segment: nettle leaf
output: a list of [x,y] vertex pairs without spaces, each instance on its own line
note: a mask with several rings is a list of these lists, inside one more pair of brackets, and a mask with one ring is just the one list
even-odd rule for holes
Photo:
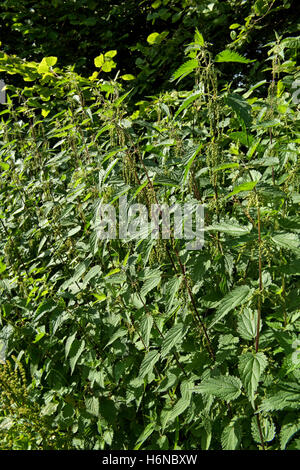
[[155,271],[149,274],[149,278],[145,281],[141,289],[140,293],[142,297],[146,297],[146,295],[158,285],[161,279],[161,273],[159,270],[155,270]]
[[236,399],[240,396],[241,392],[242,383],[240,379],[234,376],[218,376],[220,377],[206,379],[198,386],[194,387],[193,391],[198,392],[205,394],[212,395],[228,402],[232,401]]
[[95,277],[96,276],[100,274],[102,270],[101,271],[101,266],[97,265],[95,266],[93,266],[84,277],[83,280],[83,286],[81,287],[85,288],[88,285],[89,281]]
[[237,115],[244,123],[246,127],[250,126],[252,121],[251,112],[251,107],[245,99],[239,95],[235,93],[232,93],[225,97],[225,103],[233,109]]
[[154,422],[150,422],[142,432],[137,440],[135,445],[134,450],[139,450],[143,443],[151,436],[155,429],[156,425],[156,423]]
[[[273,440],[275,436],[276,432],[276,430],[275,426],[271,417],[267,416],[259,415],[260,425],[262,433],[262,437],[264,442],[269,442]],[[251,430],[253,439],[258,443],[261,443],[261,441],[259,429],[256,416],[253,416],[251,423]]]
[[124,336],[128,333],[128,330],[123,328],[119,328],[112,336],[108,342],[105,346],[104,349],[108,347],[108,346],[112,344],[118,339]]
[[205,227],[206,232],[207,231],[211,231],[215,232],[215,231],[223,233],[227,233],[234,236],[239,236],[244,235],[250,233],[250,232],[252,228],[250,225],[246,226],[236,225],[232,223],[220,222],[221,223],[216,223],[212,225]]
[[167,412],[162,413],[161,420],[163,429],[165,428],[168,423],[174,421],[175,418],[181,414],[189,407],[190,403],[190,399],[185,398],[187,397],[181,397],[177,402],[172,409],[167,411]]
[[299,249],[300,244],[299,237],[297,234],[293,233],[282,233],[275,235],[272,237],[272,241],[277,245],[283,248],[288,249],[295,251],[300,254],[300,247]]
[[251,60],[246,58],[242,56],[236,52],[228,49],[226,49],[217,54],[215,58],[215,62],[234,62],[245,63],[247,64],[255,61],[256,60]]
[[140,323],[140,330],[141,334],[147,348],[149,345],[151,331],[153,324],[153,320],[152,316],[147,314],[142,319]]
[[174,72],[170,81],[172,82],[176,80],[176,79],[180,79],[180,80],[191,73],[197,68],[199,64],[197,59],[193,59],[189,60],[183,64]]
[[246,192],[250,191],[256,186],[258,182],[256,181],[249,181],[251,182],[246,182],[241,184],[234,188],[234,190],[228,194],[225,198],[226,199],[241,192]]
[[152,350],[146,354],[141,364],[139,373],[139,377],[142,378],[153,371],[153,368],[156,363],[159,359],[160,357],[160,353],[156,350]]
[[300,388],[299,384],[295,383],[288,383],[282,385],[280,390],[274,394],[262,400],[262,402],[259,407],[259,411],[263,411],[267,412],[272,411],[277,411],[285,409],[298,409],[299,405],[300,397]]
[[169,353],[173,346],[178,345],[180,344],[188,330],[188,326],[187,328],[183,323],[178,323],[172,327],[166,334],[161,346],[161,356],[164,357]]
[[219,306],[217,309],[216,313],[213,318],[213,319],[208,327],[209,329],[213,327],[216,323],[220,321],[232,310],[238,306],[248,301],[253,292],[253,289],[250,289],[247,285],[243,285],[235,288],[230,292],[219,302]]
[[99,406],[99,399],[93,396],[85,399],[85,403],[86,411],[90,414],[97,417],[99,416],[100,407]]
[[202,94],[202,92],[197,91],[193,93],[184,100],[176,112],[174,116],[174,119],[183,111],[187,108],[188,108],[190,104],[191,104],[199,98]]
[[74,334],[67,338],[67,340],[65,346],[65,357],[67,360],[68,354],[69,356],[70,349],[75,339],[77,332],[74,333]]
[[179,277],[174,277],[168,281],[165,285],[165,292],[168,299],[167,309],[168,313],[171,309],[173,305],[174,299],[181,285],[182,281],[183,280]]
[[242,428],[240,420],[237,418],[233,418],[229,424],[225,426],[225,427],[222,432],[221,439],[222,449],[225,450],[236,450],[240,448],[240,446],[242,438]]
[[85,346],[85,341],[83,340],[80,341],[76,339],[73,342],[69,352],[69,359],[71,370],[71,375],[73,374],[74,370],[79,358],[84,350]]
[[[254,339],[256,337],[257,331],[257,310],[253,311],[247,308],[240,314],[239,313],[237,324],[237,331],[242,338],[250,341]],[[262,321],[260,321],[260,331],[262,327]]]
[[241,355],[239,359],[239,363],[238,367],[241,379],[252,405],[254,404],[254,399],[260,378],[265,369],[267,365],[268,361],[265,355],[261,352],[251,354],[253,353],[248,352]]
[[287,444],[298,431],[300,431],[300,418],[296,418],[290,422],[286,424],[285,424],[281,427],[280,436],[280,445],[281,451],[285,449]]

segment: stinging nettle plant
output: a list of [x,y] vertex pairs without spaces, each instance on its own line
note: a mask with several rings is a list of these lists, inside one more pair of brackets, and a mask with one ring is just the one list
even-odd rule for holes
[[[45,58],[38,64],[0,53],[0,71],[23,76],[25,87],[7,86],[8,103],[1,113],[0,148],[0,358],[0,393],[8,397],[1,377],[24,390],[21,402],[17,396],[6,409],[0,406],[0,448],[43,448],[47,439],[54,448],[85,449],[224,449],[299,449],[299,362],[296,355],[299,330],[299,277],[300,257],[299,230],[299,109],[292,99],[292,87],[297,71],[287,59],[295,46],[278,37],[270,47],[271,70],[266,70],[266,80],[245,88],[242,84],[236,89],[222,81],[222,69],[228,62],[246,67],[253,62],[229,48],[214,55],[198,29],[193,42],[186,47],[186,61],[172,75],[173,90],[138,103],[138,111],[130,101],[132,91],[124,86],[131,74],[104,80],[103,74],[116,68],[115,51],[100,54],[95,60],[96,72],[86,79],[69,68],[60,70],[54,57]],[[100,200],[117,208],[119,200],[124,194],[131,203],[155,204],[200,203],[205,206],[205,242],[202,251],[188,251],[185,240],[122,239],[98,240],[94,218]],[[194,74],[193,90],[176,90],[177,83]],[[20,376],[10,366],[13,354],[21,360]],[[8,426],[20,414],[26,418],[20,429]],[[46,418],[39,430],[37,412]],[[34,423],[34,432],[28,431],[28,423]]]

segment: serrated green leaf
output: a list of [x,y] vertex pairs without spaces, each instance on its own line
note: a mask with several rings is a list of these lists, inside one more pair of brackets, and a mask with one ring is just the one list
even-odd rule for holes
[[102,270],[101,271],[101,266],[97,265],[91,268],[84,277],[83,280],[83,288],[84,288],[88,285],[89,281],[95,277],[96,276],[100,274]]
[[246,126],[250,126],[252,121],[251,112],[251,107],[245,99],[241,96],[235,93],[233,93],[228,95],[225,99],[225,103],[233,109],[239,118],[243,121]]
[[280,390],[272,395],[262,400],[262,402],[259,407],[259,411],[263,411],[267,412],[272,411],[277,411],[285,409],[299,409],[300,397],[300,388],[299,384],[293,383],[287,383],[289,384],[282,385]]
[[194,387],[193,391],[215,396],[228,402],[232,401],[236,399],[240,396],[241,392],[242,383],[239,378],[232,376],[220,376],[218,377],[205,379],[200,385]]
[[[267,417],[265,416],[259,415],[260,425],[262,433],[262,437],[264,442],[269,442],[273,440],[275,436],[276,432],[275,426],[271,417]],[[258,443],[261,443],[260,433],[259,430],[256,416],[253,416],[251,423],[251,430],[253,439]]]
[[300,244],[298,235],[294,233],[281,233],[271,237],[273,242],[277,245],[283,248],[292,250],[300,253],[300,249],[299,248]]
[[188,108],[190,104],[191,104],[199,98],[202,94],[203,93],[198,91],[193,93],[184,100],[176,112],[174,116],[174,119],[183,111],[187,108]]
[[149,345],[151,331],[153,324],[153,320],[152,316],[147,314],[147,315],[143,316],[145,317],[141,320],[140,325],[140,331],[143,339],[146,346],[147,348]]
[[67,340],[65,346],[65,357],[67,360],[68,354],[69,356],[70,349],[75,339],[77,333],[75,332],[74,334],[67,338]]
[[151,435],[154,432],[156,424],[155,422],[150,422],[142,432],[137,440],[135,445],[134,450],[139,450],[142,445]]
[[159,360],[160,356],[159,352],[157,350],[153,350],[151,351],[146,353],[146,354],[141,364],[139,373],[139,377],[142,378],[146,376],[148,374],[152,372],[154,366],[158,360]]
[[190,403],[190,399],[185,398],[187,397],[183,397],[179,399],[170,412],[168,416],[168,421],[172,421],[178,416],[184,412],[188,407]]
[[280,434],[280,446],[281,450],[285,450],[286,446],[293,436],[299,431],[300,431],[300,418],[296,418],[296,419],[290,422],[285,424],[281,427]]
[[242,56],[236,52],[228,49],[225,49],[216,55],[215,60],[215,62],[234,62],[245,63],[247,64],[255,61],[256,60],[251,60],[246,58]]
[[244,226],[236,225],[232,223],[221,222],[205,227],[206,232],[207,231],[217,231],[223,233],[227,233],[233,235],[239,236],[245,234],[250,233],[251,230],[251,226]]
[[221,439],[222,449],[225,450],[237,450],[241,447],[240,446],[242,438],[242,427],[240,422],[241,421],[236,418],[235,418],[227,425],[226,425],[222,432]]
[[241,192],[245,192],[250,191],[256,186],[257,182],[258,181],[253,181],[249,182],[243,183],[242,184],[235,187],[233,191],[226,196],[225,199],[226,199]]
[[120,338],[126,335],[128,332],[127,330],[123,328],[119,328],[112,336],[108,342],[105,346],[104,349],[106,348],[110,345],[115,341]]
[[86,411],[90,414],[97,417],[99,416],[99,409],[100,411],[99,403],[99,399],[95,397],[92,396],[85,399],[85,403]]
[[178,345],[179,345],[182,340],[188,329],[183,323],[179,323],[175,325],[174,325],[166,334],[161,347],[161,356],[164,357],[169,353],[173,346]]
[[84,350],[85,346],[85,342],[84,340],[78,341],[80,340],[75,339],[72,344],[69,353],[69,359],[71,370],[71,375],[73,374],[74,370],[79,358]]
[[158,270],[155,271],[155,272],[151,274],[149,278],[145,281],[141,289],[140,293],[142,297],[144,297],[152,290],[158,285],[161,279],[161,272]]
[[250,402],[254,405],[254,399],[257,389],[260,378],[266,367],[268,362],[266,356],[261,352],[256,353],[252,353],[248,352],[241,355],[239,359],[238,370],[239,368],[240,377],[245,388],[247,392]]
[[192,59],[190,60],[189,60],[183,64],[176,70],[172,76],[171,81],[171,82],[176,80],[177,79],[181,79],[183,78],[194,71],[198,66],[198,60],[196,59]]
[[254,289],[250,289],[248,285],[242,285],[244,286],[239,286],[235,288],[224,297],[219,303],[216,313],[208,327],[209,329],[213,327],[216,323],[220,321],[232,310],[238,306],[244,303],[248,300],[252,293]]
[[[244,309],[243,314],[239,314],[237,324],[237,331],[242,338],[247,340],[249,341],[253,340],[256,336],[257,332],[257,310],[253,311],[249,309]],[[262,320],[260,323],[260,329],[261,331],[262,324]]]
[[183,280],[179,277],[174,277],[168,281],[165,285],[165,292],[168,300],[168,304],[167,311],[169,312],[171,309],[173,305],[174,299],[181,285],[182,281]]

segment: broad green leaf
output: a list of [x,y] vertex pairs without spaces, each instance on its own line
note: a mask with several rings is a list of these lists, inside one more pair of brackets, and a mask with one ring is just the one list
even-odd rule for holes
[[234,62],[245,63],[247,64],[255,61],[256,60],[251,60],[246,58],[242,56],[236,52],[228,49],[226,49],[217,54],[215,58],[215,62]]
[[169,280],[165,285],[165,292],[168,300],[168,304],[167,311],[170,311],[173,305],[174,299],[181,285],[182,281],[183,280],[179,277],[175,277],[175,276]]
[[225,103],[232,108],[240,119],[244,122],[245,126],[250,126],[252,121],[251,112],[251,107],[245,99],[241,96],[235,93],[233,93],[228,95],[225,99]]
[[189,60],[180,66],[173,74],[171,80],[171,82],[174,81],[179,78],[181,79],[183,78],[192,72],[197,68],[199,64],[197,59],[193,59]]
[[100,412],[99,399],[96,397],[92,396],[85,399],[85,407],[87,412],[92,415],[98,417]]
[[183,179],[183,185],[186,183],[187,177],[190,169],[196,157],[199,153],[203,146],[203,144],[200,144],[197,148],[196,150],[189,159],[185,167],[185,169]]
[[84,350],[85,346],[85,342],[84,340],[78,341],[80,340],[75,339],[72,344],[69,354],[69,358],[71,370],[71,375],[73,374],[75,367],[79,358]]
[[[264,442],[269,442],[273,440],[275,436],[276,432],[275,426],[271,417],[264,416],[260,414],[259,417],[261,430],[262,432],[262,437]],[[259,430],[256,416],[253,416],[251,423],[251,430],[253,439],[258,443],[261,443],[260,433]]]
[[238,236],[250,233],[251,229],[251,226],[242,226],[228,223],[224,222],[219,222],[221,223],[216,223],[212,225],[210,225],[206,227],[205,228],[206,231],[215,231],[223,233],[227,233],[231,235],[235,235]]
[[58,403],[49,402],[44,406],[42,407],[41,412],[41,416],[49,416],[53,415],[56,411],[58,406]]
[[232,401],[236,399],[240,396],[241,392],[242,383],[239,378],[232,376],[221,376],[213,378],[204,379],[200,385],[194,387],[193,391],[198,392],[205,394],[212,395],[228,402]]
[[293,383],[288,383],[282,385],[280,390],[275,393],[274,394],[263,399],[259,407],[259,411],[263,411],[267,412],[272,411],[277,411],[285,409],[295,409],[299,408],[300,394],[300,388],[299,384]]
[[110,60],[106,60],[102,66],[102,71],[106,72],[110,72],[112,69],[116,67],[116,63],[114,61]]
[[161,346],[161,357],[165,357],[175,345],[179,345],[187,331],[188,328],[182,323],[178,323],[172,327],[166,334]]
[[120,78],[126,81],[134,80],[136,77],[134,75],[130,74],[123,74],[125,75],[121,75]]
[[225,450],[238,450],[240,447],[241,442],[242,438],[242,429],[240,421],[238,418],[233,418],[229,424],[225,426],[222,432],[221,439],[222,449]]
[[95,58],[94,59],[94,65],[98,68],[102,67],[103,63],[104,65],[105,58],[104,60],[104,56],[105,55],[101,54]]
[[174,116],[174,119],[184,110],[189,107],[189,105],[199,98],[202,94],[203,93],[198,91],[193,93],[185,99],[176,112]]
[[237,163],[227,163],[223,164],[213,168],[214,173],[215,172],[228,169],[237,168],[239,167],[239,164]]
[[160,356],[159,352],[157,350],[153,350],[151,351],[146,353],[140,367],[139,376],[139,377],[143,378],[144,377],[148,374],[152,372],[154,366],[158,360],[159,360]]
[[115,341],[120,338],[126,335],[128,332],[127,330],[123,328],[119,328],[112,336],[108,342],[105,346],[104,349],[106,348],[110,345]]
[[142,445],[154,431],[156,426],[156,423],[154,422],[150,422],[142,432],[137,440],[135,445],[134,450],[139,450]]
[[154,271],[156,272],[151,273],[149,277],[144,283],[141,289],[140,293],[142,297],[144,297],[152,290],[158,285],[161,279],[161,272],[158,270]]
[[197,44],[201,46],[204,46],[204,40],[203,36],[196,27],[195,36],[194,34],[194,39]]
[[280,247],[294,251],[295,251],[300,254],[300,248],[299,250],[300,244],[299,237],[297,234],[293,233],[280,233],[271,237],[272,241],[277,245]]
[[245,389],[246,389],[249,399],[253,405],[256,392],[260,378],[266,367],[268,362],[266,356],[261,352],[256,353],[252,353],[248,352],[243,354],[239,358],[239,363],[238,367],[241,379]]
[[84,288],[88,285],[89,281],[95,277],[96,276],[100,274],[102,270],[101,271],[101,266],[97,265],[91,268],[84,277],[83,280],[83,288]]
[[107,57],[112,58],[116,56],[117,52],[117,50],[111,50],[105,53],[105,57]]
[[149,343],[150,339],[151,331],[153,324],[153,319],[151,315],[146,314],[142,319],[140,323],[140,329],[142,337],[145,343],[146,347],[149,347]]
[[216,323],[220,321],[232,310],[238,306],[246,302],[250,297],[254,289],[250,289],[248,285],[242,285],[244,286],[239,286],[235,288],[224,297],[219,303],[216,313],[213,318],[208,328],[212,328]]
[[147,37],[147,42],[151,45],[161,42],[159,41],[160,37],[160,34],[156,32],[152,33]]
[[282,40],[281,43],[285,48],[298,49],[300,48],[300,36],[295,36],[297,37],[287,37]]
[[[256,336],[257,332],[257,310],[253,311],[249,309],[246,308],[242,313],[238,315],[237,327],[237,331],[242,338],[247,340],[249,341],[253,340]],[[262,321],[260,321],[260,330],[262,326]]]
[[190,399],[188,399],[181,397],[177,402],[172,409],[167,412],[165,416],[162,416],[163,420],[162,421],[163,428],[165,428],[166,424],[169,422],[171,422],[181,414],[189,407],[190,403]]
[[293,436],[299,431],[300,431],[300,418],[296,416],[293,420],[285,424],[281,427],[280,434],[280,446],[281,450],[285,450],[286,446]]
[[65,357],[67,360],[68,354],[69,356],[70,349],[75,339],[77,333],[75,332],[74,334],[67,338],[67,340],[65,346]]
[[234,188],[234,190],[228,194],[225,198],[226,199],[241,192],[246,192],[250,191],[256,186],[257,182],[258,181],[251,181],[249,182],[243,183]]

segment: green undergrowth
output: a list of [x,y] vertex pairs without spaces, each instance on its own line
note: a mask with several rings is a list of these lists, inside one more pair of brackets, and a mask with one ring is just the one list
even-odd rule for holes
[[[107,81],[104,74],[116,68],[114,50],[95,58],[96,71],[88,78],[81,77],[71,68],[56,68],[56,57],[47,57],[37,64],[0,52],[0,71],[24,77],[23,88],[7,85],[8,101],[1,111],[0,140],[0,449],[225,449],[299,449],[299,316],[300,273],[299,212],[299,109],[297,89],[299,70],[292,56],[298,42],[279,38],[268,46],[269,54],[264,79],[247,89],[219,83],[224,63],[250,64],[253,60],[227,49],[213,57],[200,32],[196,31],[194,41],[186,47],[186,60],[170,77],[174,90],[131,103],[130,73]],[[95,217],[100,203],[112,203],[117,210],[120,197],[126,195],[129,202],[150,206],[155,203],[173,204],[187,202],[205,206],[205,241],[202,250],[189,250],[185,239],[164,239],[98,240]],[[186,75],[194,76],[194,88],[177,92],[177,85]]]

